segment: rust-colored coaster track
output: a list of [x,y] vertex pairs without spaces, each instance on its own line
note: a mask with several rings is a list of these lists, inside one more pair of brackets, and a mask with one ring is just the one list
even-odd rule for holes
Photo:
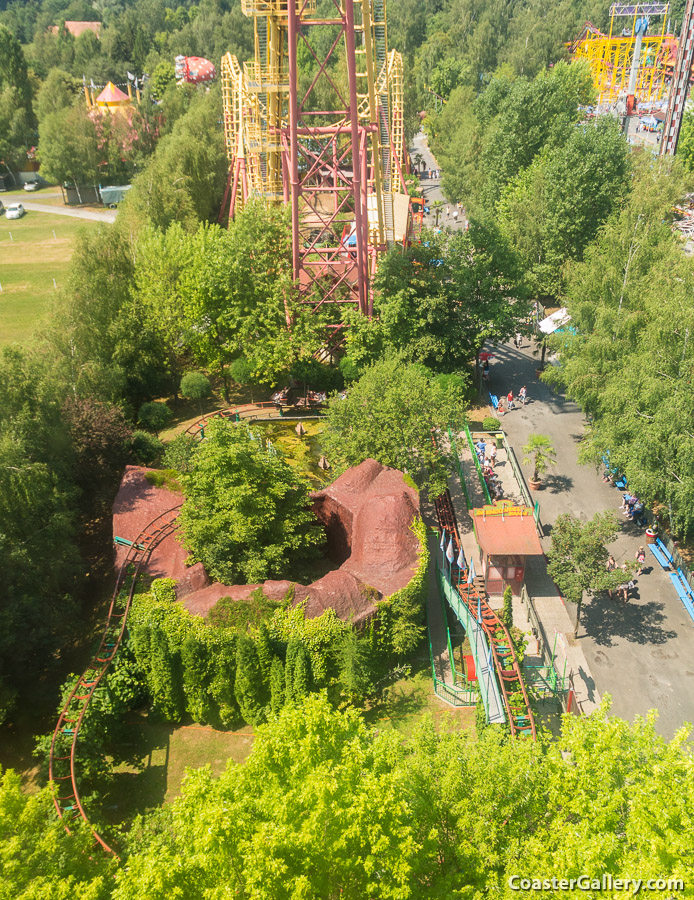
[[[461,569],[454,560],[451,564],[451,582],[475,619],[479,616],[489,644],[508,716],[512,736],[537,738],[536,727],[527,691],[511,637],[505,625],[488,603],[486,597],[473,583],[467,583],[468,569]],[[457,523],[449,491],[447,490],[434,500],[439,524],[448,537],[452,537],[456,560],[460,549],[460,541]]]
[[[121,645],[125,632],[127,618],[139,575],[154,548],[175,530],[181,503],[153,519],[133,542],[119,571],[112,597],[104,630],[98,648],[86,670],[77,681],[60,714],[52,739],[49,758],[49,778],[59,786],[54,801],[58,814],[64,821],[69,834],[69,821],[80,817],[89,824],[88,818],[80,798],[79,790],[76,753],[80,730],[91,699]],[[95,839],[105,851],[114,854],[113,850],[92,827]],[[129,575],[131,579],[126,600],[120,597]]]
[[[202,441],[205,436],[205,427],[214,420],[222,420],[234,422],[275,419],[282,422],[295,419],[322,416],[322,404],[300,407],[293,406],[281,408],[273,401],[264,401],[259,403],[244,404],[213,412],[202,417],[191,424],[184,433],[189,436]],[[272,415],[273,411],[277,415]]]

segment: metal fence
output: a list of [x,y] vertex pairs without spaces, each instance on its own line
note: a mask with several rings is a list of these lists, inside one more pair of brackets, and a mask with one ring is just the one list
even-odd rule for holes
[[533,501],[529,491],[523,474],[519,464],[514,450],[508,442],[505,433],[502,432],[503,445],[512,468],[517,482],[526,505],[534,509],[534,517],[538,533],[542,538],[543,534],[539,518],[540,507],[538,501]]
[[567,675],[565,669],[560,676],[556,669],[555,662],[554,647],[550,647],[550,643],[543,625],[537,613],[533,599],[529,594],[524,584],[521,590],[521,599],[526,609],[533,635],[537,638],[539,655],[542,661],[541,665],[523,665],[523,672],[527,677],[527,681],[539,696],[554,696],[560,699],[563,707],[567,711],[567,700],[571,685],[571,673]]
[[491,505],[491,497],[485,480],[483,476],[481,467],[471,434],[468,426],[464,423],[464,429],[467,441],[481,486],[482,486],[487,503]]
[[448,431],[449,439],[460,484],[464,494],[467,508],[468,510],[472,508],[472,506],[468,492],[463,470],[458,451],[456,439],[449,426]]

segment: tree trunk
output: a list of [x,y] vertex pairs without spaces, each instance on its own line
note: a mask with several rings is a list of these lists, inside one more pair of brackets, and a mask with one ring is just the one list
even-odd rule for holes
[[578,632],[580,624],[580,617],[582,605],[582,597],[578,600],[577,606],[576,621],[574,631],[574,637],[577,638],[578,636]]

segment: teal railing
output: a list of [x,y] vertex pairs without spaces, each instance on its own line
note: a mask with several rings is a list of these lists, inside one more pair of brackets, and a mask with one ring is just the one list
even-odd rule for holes
[[504,723],[506,719],[504,705],[496,679],[491,651],[482,628],[471,614],[467,606],[453,586],[449,583],[437,562],[437,578],[440,590],[464,629],[468,637],[477,674],[479,690],[488,723]]
[[449,426],[448,430],[448,434],[455,465],[456,471],[458,475],[460,485],[464,494],[466,505],[468,510],[472,509],[472,504],[469,495],[458,451],[456,439]]
[[487,503],[491,505],[491,497],[486,483],[482,473],[482,470],[468,425],[465,422],[464,429],[468,444],[481,486],[483,490]]

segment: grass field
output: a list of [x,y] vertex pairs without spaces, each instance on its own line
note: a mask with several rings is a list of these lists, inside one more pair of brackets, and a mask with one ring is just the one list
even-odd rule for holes
[[[59,289],[65,282],[76,234],[83,229],[96,227],[99,223],[29,210],[22,219],[8,221],[4,215],[0,216],[0,332],[0,346],[27,339],[44,320],[55,294],[54,279]],[[4,193],[0,198],[6,205],[13,199]],[[29,196],[38,202],[40,193]]]

